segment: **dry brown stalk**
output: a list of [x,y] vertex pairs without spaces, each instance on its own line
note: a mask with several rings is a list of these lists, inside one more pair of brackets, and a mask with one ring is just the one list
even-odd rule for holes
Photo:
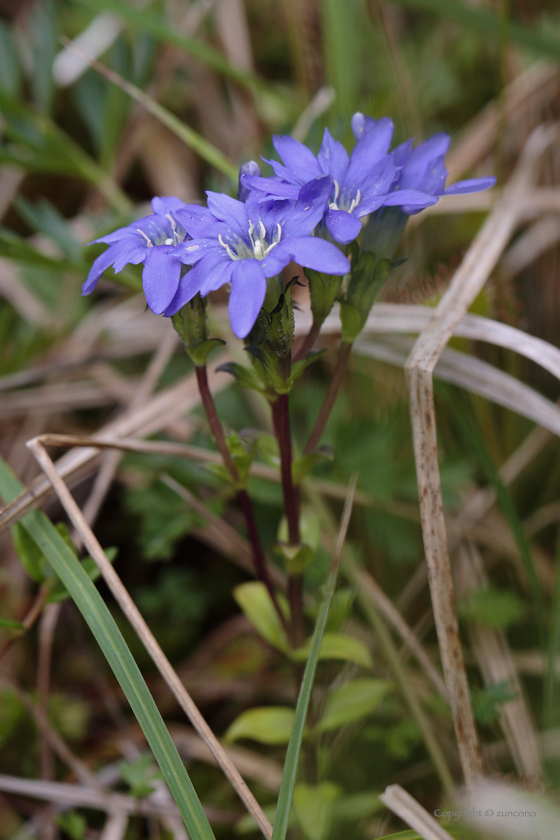
[[128,825],[128,815],[120,811],[114,813],[109,815],[106,822],[99,840],[122,840],[126,833]]
[[207,744],[220,767],[259,826],[265,837],[270,838],[272,834],[272,826],[226,752],[208,725],[174,670],[108,559],[64,482],[57,472],[55,466],[38,438],[27,443],[48,478],[74,526],[80,535],[85,546],[96,563],[110,590],[140,639],[183,710],[189,718],[194,727]]
[[425,840],[452,840],[452,836],[439,825],[432,815],[427,812],[418,802],[399,785],[391,785],[386,788],[383,794],[379,797],[383,804],[419,834]]
[[470,788],[483,773],[482,759],[471,706],[455,607],[439,474],[435,411],[432,374],[437,362],[458,323],[486,281],[516,227],[525,194],[533,180],[540,157],[557,135],[556,129],[540,127],[530,137],[523,151],[519,164],[500,201],[475,238],[428,324],[419,337],[406,364],[406,370],[411,402],[411,413],[423,535],[433,607],[445,678],[449,693],[457,740],[466,783]]
[[[504,633],[498,630],[470,622],[469,627],[469,634],[471,641],[471,649],[487,686],[506,681],[516,698],[502,705],[499,721],[518,772],[520,776],[531,778],[542,774],[538,743],[515,664]],[[458,597],[463,598],[467,597],[468,593],[488,585],[488,580],[480,553],[473,543],[465,542],[460,544],[454,564],[454,580]]]

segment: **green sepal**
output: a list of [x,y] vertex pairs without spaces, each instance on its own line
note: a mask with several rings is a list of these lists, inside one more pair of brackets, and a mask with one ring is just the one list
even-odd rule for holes
[[341,305],[342,338],[345,343],[351,344],[363,329],[373,305],[386,281],[392,266],[390,259],[380,259],[373,253],[360,249],[356,242],[351,244],[350,249],[352,260],[352,267],[349,279]]
[[326,352],[326,348],[323,349],[311,351],[305,358],[292,365],[289,379],[286,384],[291,389],[295,383],[308,367],[316,361]]
[[228,373],[234,376],[240,386],[248,389],[252,389],[264,393],[265,389],[264,385],[262,381],[255,370],[234,362],[226,362],[215,369],[218,371]]
[[332,461],[334,458],[334,453],[331,447],[327,446],[321,446],[314,450],[306,454],[292,463],[292,480],[294,484],[299,484],[304,477],[309,473],[320,460],[325,459]]
[[219,346],[225,345],[225,341],[217,338],[209,339],[207,334],[208,330],[208,322],[206,308],[206,299],[197,294],[172,317],[173,326],[180,337],[186,352],[197,367],[205,366],[211,352]]
[[263,391],[269,399],[273,399],[276,393],[286,393],[284,383],[278,372],[278,359],[266,345],[259,346],[251,344],[244,348],[250,355],[256,372],[263,384]]
[[314,322],[322,324],[331,311],[335,301],[339,295],[342,287],[343,277],[341,276],[330,275],[310,269],[305,269],[305,274],[308,278],[311,303],[311,308]]

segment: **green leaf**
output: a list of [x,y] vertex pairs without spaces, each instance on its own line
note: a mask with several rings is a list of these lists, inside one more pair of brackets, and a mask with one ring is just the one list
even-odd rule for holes
[[295,786],[294,793],[294,809],[302,830],[307,840],[322,840],[329,832],[332,825],[332,807],[334,803],[341,795],[341,788],[333,782],[326,781],[314,786],[302,783]]
[[289,707],[271,706],[250,709],[242,713],[231,725],[225,733],[225,740],[231,742],[243,738],[248,738],[265,744],[276,745],[288,743],[294,722],[295,711]]
[[372,713],[383,699],[393,688],[392,684],[385,680],[370,678],[357,678],[338,688],[333,689],[328,695],[323,716],[316,726],[314,731],[321,732],[330,731],[361,719]]
[[380,800],[378,794],[369,792],[365,792],[342,797],[336,800],[331,807],[331,814],[334,819],[341,821],[348,821],[355,824],[358,820],[363,819],[381,810],[385,807]]
[[75,811],[70,811],[66,813],[55,816],[56,825],[61,829],[73,840],[85,840],[88,827],[85,819],[82,815]]
[[[339,633],[333,633],[325,632],[319,655],[319,660],[324,660],[333,659],[353,662],[365,668],[372,668],[373,664],[369,650],[364,643],[354,637]],[[309,639],[307,643],[301,648],[291,653],[291,658],[297,661],[306,661],[309,654],[311,639]]]
[[292,479],[294,484],[298,484],[314,467],[318,462],[324,459],[331,461],[335,458],[332,448],[328,446],[322,446],[317,449],[312,451],[298,459],[293,461],[292,466]]
[[19,559],[28,575],[34,580],[41,583],[46,579],[45,562],[44,553],[41,551],[24,526],[18,522],[13,527],[11,531],[14,547]]
[[[21,525],[44,553],[53,569],[66,586],[100,646],[120,685],[144,733],[179,809],[192,840],[216,840],[193,786],[150,692],[134,659],[104,601],[78,560],[47,517],[40,510],[33,510],[22,519]],[[10,501],[25,489],[5,462],[0,459],[0,494],[6,501]]]
[[252,389],[262,393],[264,389],[263,384],[261,380],[254,369],[234,362],[225,362],[215,369],[220,372],[224,372],[234,376],[240,386],[248,389]]
[[527,614],[527,607],[515,592],[508,590],[501,590],[492,586],[488,586],[471,592],[458,606],[458,613],[460,617],[472,620],[488,627],[504,629],[524,620]]
[[15,630],[25,632],[27,627],[21,622],[16,620],[0,618],[0,628]]
[[501,715],[500,706],[517,698],[518,694],[514,689],[513,685],[509,680],[504,680],[497,683],[487,686],[483,689],[478,691],[473,691],[472,698],[473,711],[476,721],[482,725],[488,725],[499,719]]
[[[289,643],[285,632],[268,591],[263,583],[256,581],[253,581],[238,585],[233,591],[234,598],[250,622],[260,635],[270,644],[283,652],[287,652],[289,648]],[[280,606],[288,618],[288,610],[283,599],[279,597]]]
[[153,792],[155,788],[151,782],[161,778],[161,774],[154,769],[152,756],[148,754],[142,756],[134,762],[119,762],[117,767],[122,778],[129,786],[131,795],[136,798],[141,798],[147,796]]

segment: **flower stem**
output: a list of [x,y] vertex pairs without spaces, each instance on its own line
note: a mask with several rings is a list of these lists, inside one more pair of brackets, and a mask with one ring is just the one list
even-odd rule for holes
[[[249,539],[251,544],[256,575],[266,587],[269,593],[284,629],[288,632],[287,622],[278,602],[273,584],[266,563],[259,536],[251,501],[245,489],[237,489],[236,497],[244,515]],[[232,459],[226,442],[224,433],[209,386],[206,366],[196,366],[196,376],[202,403],[207,417],[210,428],[226,467],[235,483],[239,483],[239,473]]]
[[316,341],[320,333],[322,322],[314,320],[308,334],[303,339],[294,357],[293,361],[296,362],[306,357],[313,348]]
[[[289,400],[287,394],[280,394],[272,405],[273,420],[280,451],[281,467],[281,476],[284,500],[284,505],[288,528],[288,538],[290,546],[297,546],[301,543],[299,517],[299,496],[292,479],[292,451],[289,412]],[[291,628],[291,641],[294,648],[300,647],[303,643],[305,638],[303,617],[303,579],[302,574],[290,574],[288,580],[288,593],[292,623]]]
[[305,449],[305,454],[315,449],[319,443],[343,379],[347,364],[352,348],[352,344],[348,343],[342,342],[340,348],[333,376],[330,383],[327,394],[324,401]]

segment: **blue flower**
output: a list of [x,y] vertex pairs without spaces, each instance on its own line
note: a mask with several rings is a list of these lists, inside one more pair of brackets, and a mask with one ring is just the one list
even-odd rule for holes
[[332,186],[329,178],[324,177],[310,183],[300,192],[300,201],[263,201],[259,195],[252,193],[244,203],[222,194],[208,192],[208,208],[191,204],[172,214],[192,238],[178,247],[184,262],[194,264],[193,268],[182,277],[176,295],[164,314],[171,316],[198,293],[203,296],[230,282],[229,313],[233,331],[240,338],[245,338],[254,325],[265,298],[268,278],[278,275],[291,260],[305,267],[330,274],[343,275],[350,270],[349,261],[335,245],[311,235],[323,215]]
[[82,289],[82,295],[88,295],[94,288],[107,267],[113,266],[116,274],[128,264],[143,264],[143,287],[148,305],[153,312],[160,314],[166,310],[177,291],[182,269],[181,258],[183,254],[178,248],[185,238],[186,232],[175,220],[171,214],[186,206],[180,199],[173,197],[155,197],[151,203],[153,213],[89,244],[100,243],[107,243],[110,247],[95,260]]
[[339,142],[335,141],[326,128],[321,147],[317,157],[305,146],[289,136],[274,136],[273,144],[284,165],[272,160],[268,161],[274,170],[274,176],[270,178],[248,175],[241,175],[241,184],[276,199],[286,198],[294,200],[298,198],[301,188],[311,180],[327,174],[332,180],[332,187],[324,222],[329,232],[336,241],[347,244],[357,237],[361,230],[361,217],[368,215],[382,206],[391,206],[414,202],[425,207],[436,202],[432,197],[414,189],[395,193],[391,188],[399,172],[391,156],[387,154],[393,133],[393,123],[388,117],[375,123],[357,142],[350,156]]
[[[444,160],[450,144],[451,137],[444,133],[438,133],[414,148],[412,139],[405,142],[392,151],[390,155],[397,170],[397,176],[392,187],[401,193],[415,190],[434,197],[436,202],[440,195],[466,194],[485,190],[495,185],[496,179],[492,177],[462,180],[445,189],[445,184],[448,174]],[[360,113],[355,113],[352,119],[352,129],[358,144],[370,133],[377,132],[380,121],[367,117]],[[427,205],[410,201],[400,203],[404,214],[411,215],[419,212]]]

